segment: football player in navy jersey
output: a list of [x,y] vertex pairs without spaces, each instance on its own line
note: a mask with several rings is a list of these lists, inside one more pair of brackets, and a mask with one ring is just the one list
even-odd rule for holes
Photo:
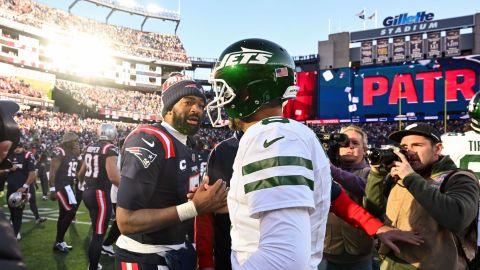
[[[6,158],[7,154],[12,152],[19,140],[20,134],[18,126],[14,121],[13,116],[19,109],[19,105],[11,101],[6,101],[0,100],[0,170],[4,174],[6,169],[11,167],[11,163]],[[0,243],[3,243],[0,246],[0,269],[21,270],[27,269],[25,265],[22,261],[22,257],[19,246],[15,238],[13,230],[10,225],[10,223],[6,218],[2,207],[0,205]]]
[[117,200],[117,224],[122,234],[116,242],[116,269],[136,269],[140,270],[159,269],[196,269],[196,253],[191,243],[193,240],[189,234],[193,229],[193,218],[198,214],[211,212],[226,205],[226,191],[225,183],[220,180],[209,186],[207,181],[202,182],[191,201],[187,201],[187,193],[200,183],[200,169],[193,152],[187,145],[187,137],[195,134],[198,130],[204,114],[205,98],[201,84],[180,74],[169,77],[162,87],[162,113],[164,120],[161,124],[140,127],[131,132],[125,141],[122,162],[121,178]]
[[64,240],[65,234],[75,215],[77,202],[74,193],[74,187],[73,187],[79,161],[80,149],[78,137],[75,133],[69,132],[63,135],[60,146],[53,149],[52,160],[50,166],[50,177],[49,181],[50,191],[50,198],[53,200],[57,199],[59,207],[59,215],[57,223],[57,231],[55,243],[53,249],[60,252],[67,253],[72,247],[66,244]]
[[99,126],[97,133],[98,137],[98,142],[89,145],[84,152],[82,166],[78,175],[81,182],[85,181],[85,189],[83,193],[83,201],[89,212],[92,225],[92,236],[89,247],[88,253],[90,270],[96,270],[102,268],[99,262],[103,240],[111,215],[112,208],[110,195],[110,191],[112,183],[118,187],[120,176],[117,166],[118,149],[114,142],[117,136],[117,131],[114,125],[108,123],[104,123]]
[[[24,149],[22,144],[19,143],[13,152],[8,158],[12,165],[11,169],[8,169],[7,180],[8,185],[7,188],[7,201],[11,194],[15,192],[28,193],[28,189],[35,179],[35,160],[32,153]],[[23,213],[24,207],[14,208],[9,205],[9,209],[11,214],[10,219],[12,223],[15,235],[17,235],[17,239],[20,239],[20,230],[22,222]]]

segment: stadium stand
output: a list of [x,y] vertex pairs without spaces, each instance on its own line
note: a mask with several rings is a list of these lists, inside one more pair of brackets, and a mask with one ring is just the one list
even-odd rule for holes
[[111,48],[115,51],[120,53],[158,60],[172,62],[188,63],[189,61],[185,50],[178,36],[148,32],[143,32],[124,27],[111,25],[80,17],[28,0],[17,1],[15,0],[0,0],[0,17],[1,17],[38,28],[43,28],[54,29],[65,32],[73,33],[77,32],[89,35],[95,37],[99,41],[104,41]]
[[78,102],[96,110],[105,109],[121,111],[125,111],[133,113],[148,114],[159,114],[160,102],[161,101],[160,96],[154,93],[145,93],[137,91],[127,91],[119,89],[89,85],[70,81],[57,80],[56,87],[61,90],[65,91],[74,98]]

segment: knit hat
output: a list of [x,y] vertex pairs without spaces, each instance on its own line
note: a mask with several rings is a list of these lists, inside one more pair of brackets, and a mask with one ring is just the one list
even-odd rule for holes
[[171,110],[174,105],[183,97],[188,96],[196,96],[202,98],[206,103],[206,98],[203,93],[203,89],[201,85],[189,77],[179,73],[175,73],[166,80],[162,86],[162,102],[163,106],[162,111],[162,116],[165,116],[166,113]]

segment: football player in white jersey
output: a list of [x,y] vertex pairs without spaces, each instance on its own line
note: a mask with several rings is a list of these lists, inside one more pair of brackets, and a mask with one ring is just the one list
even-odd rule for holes
[[[214,69],[211,80],[215,94],[214,99],[206,106],[213,126],[222,122],[220,108],[224,108],[227,115],[233,119],[235,125],[244,132],[233,167],[233,173],[228,199],[228,206],[232,223],[231,235],[232,239],[232,269],[316,269],[322,257],[325,229],[330,203],[331,180],[329,162],[315,134],[306,126],[293,120],[282,117],[282,104],[286,99],[295,98],[298,88],[295,84],[294,61],[285,49],[270,41],[259,39],[245,39],[231,45],[221,54],[219,63]],[[211,116],[216,113],[217,119]]]
[[468,107],[468,111],[470,118],[470,126],[472,130],[462,133],[447,133],[441,136],[444,147],[442,153],[444,155],[449,155],[452,160],[454,161],[456,166],[462,169],[468,169],[473,171],[480,178],[480,92],[477,92],[470,101]]

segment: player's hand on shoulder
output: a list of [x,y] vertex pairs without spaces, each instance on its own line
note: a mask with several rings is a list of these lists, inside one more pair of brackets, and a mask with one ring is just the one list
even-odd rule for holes
[[228,189],[226,186],[226,182],[220,179],[216,181],[213,185],[208,185],[208,177],[205,177],[201,184],[195,191],[191,199],[194,203],[198,214],[209,213],[226,206],[227,202],[227,197]]

